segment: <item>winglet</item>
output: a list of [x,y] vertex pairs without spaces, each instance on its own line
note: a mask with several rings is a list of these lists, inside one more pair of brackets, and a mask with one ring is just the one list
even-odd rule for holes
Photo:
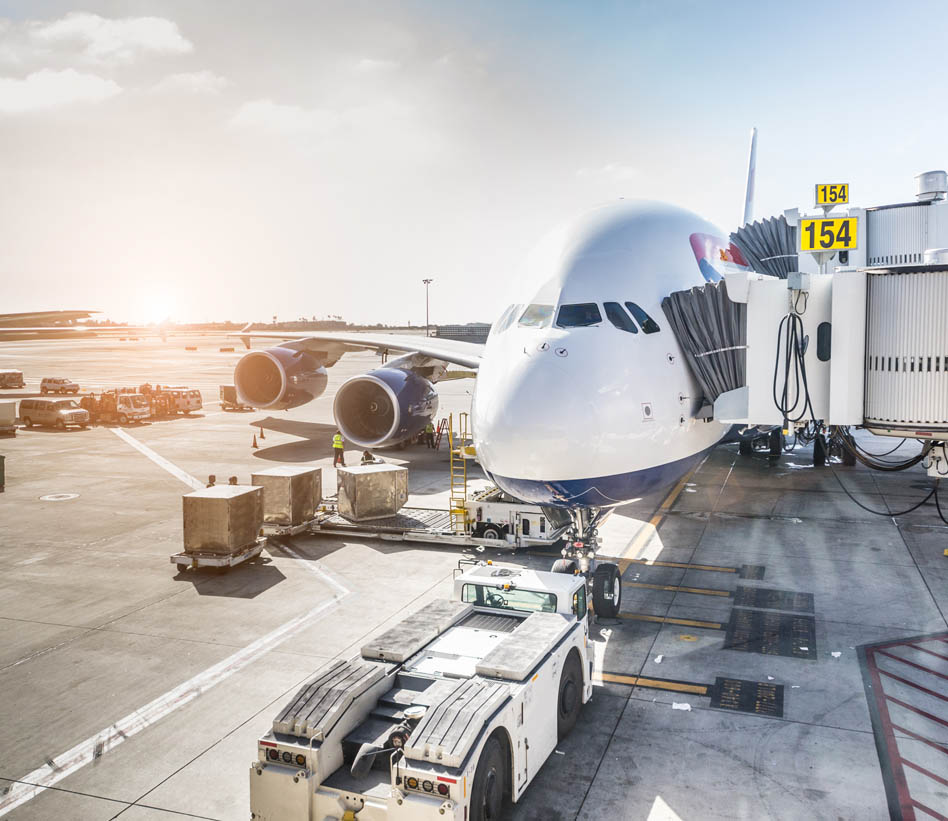
[[[251,346],[250,337],[249,335],[243,335],[240,337],[246,349],[250,349]],[[248,322],[241,330],[241,334],[250,330],[254,322]]]
[[753,127],[751,133],[751,140],[749,154],[747,179],[746,184],[743,220],[742,225],[746,225],[753,221],[756,168],[757,128]]

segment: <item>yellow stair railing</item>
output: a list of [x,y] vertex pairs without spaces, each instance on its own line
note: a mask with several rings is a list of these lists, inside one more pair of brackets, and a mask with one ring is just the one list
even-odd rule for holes
[[448,430],[450,461],[450,495],[449,506],[451,525],[453,532],[460,534],[466,533],[468,528],[466,504],[467,498],[467,459],[465,455],[470,440],[469,415],[466,411],[459,414],[459,430],[455,433],[453,422],[453,413],[449,416]]

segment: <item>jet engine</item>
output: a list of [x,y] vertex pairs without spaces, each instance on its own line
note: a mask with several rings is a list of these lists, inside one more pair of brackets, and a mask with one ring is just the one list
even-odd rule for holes
[[320,396],[325,390],[328,378],[326,370],[317,357],[308,352],[286,347],[275,347],[264,350],[251,352],[242,357],[235,368],[234,381],[239,400],[244,404],[257,408],[284,410],[300,406]]
[[406,440],[419,433],[436,414],[438,407],[438,396],[431,382],[413,371],[394,368],[382,368],[350,379],[339,388],[334,401],[334,415],[337,425],[347,441],[364,448],[394,445]]

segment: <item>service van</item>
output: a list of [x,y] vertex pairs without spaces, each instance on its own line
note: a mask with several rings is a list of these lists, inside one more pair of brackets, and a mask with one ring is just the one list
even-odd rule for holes
[[54,393],[58,393],[63,394],[68,393],[77,394],[79,390],[79,385],[68,379],[59,377],[53,378],[42,378],[40,389],[41,394]]
[[90,422],[90,416],[87,410],[80,407],[76,400],[70,399],[25,399],[20,402],[19,411],[19,416],[23,424],[28,428],[35,425],[56,427],[62,429],[71,426],[87,427]]

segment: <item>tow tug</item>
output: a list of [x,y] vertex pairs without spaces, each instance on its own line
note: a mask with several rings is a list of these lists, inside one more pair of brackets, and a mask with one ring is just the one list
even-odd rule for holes
[[592,661],[588,650],[589,620],[586,578],[582,574],[540,571],[462,558],[455,576],[452,599],[436,599],[363,646],[358,657],[332,662],[292,697],[258,743],[258,754],[250,769],[251,817],[257,821],[379,821],[383,819],[449,819],[480,821],[500,818],[505,801],[517,802],[558,742],[569,733],[592,694]]

